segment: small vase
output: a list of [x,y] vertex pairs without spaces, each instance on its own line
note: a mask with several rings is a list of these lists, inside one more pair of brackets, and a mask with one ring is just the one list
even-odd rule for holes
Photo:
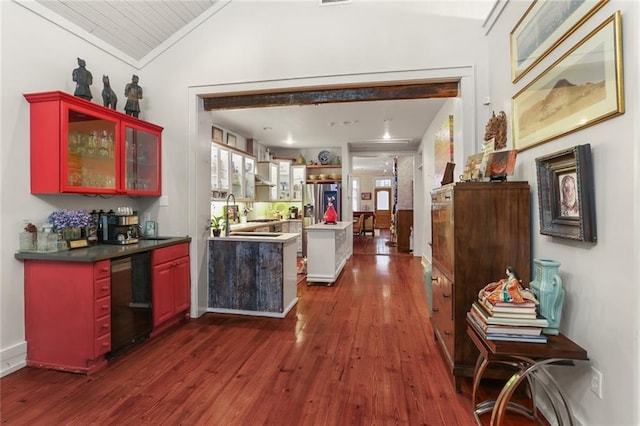
[[324,215],[324,219],[325,223],[330,224],[336,224],[337,222],[337,213],[332,203],[329,203],[329,205]]
[[212,232],[214,237],[220,237],[221,233],[221,230],[219,229],[213,229]]
[[67,227],[62,229],[63,236],[65,240],[70,241],[81,239],[82,235],[81,228],[79,227]]
[[562,280],[558,273],[560,263],[552,260],[539,259],[535,259],[535,278],[530,284],[530,289],[539,302],[539,313],[548,320],[549,327],[544,329],[543,332],[550,335],[558,335],[562,311],[565,292],[562,286]]

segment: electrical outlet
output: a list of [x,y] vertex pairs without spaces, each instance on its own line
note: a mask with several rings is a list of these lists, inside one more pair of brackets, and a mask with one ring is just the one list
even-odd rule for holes
[[603,399],[602,388],[602,373],[594,367],[591,367],[591,391],[595,394],[601,399]]

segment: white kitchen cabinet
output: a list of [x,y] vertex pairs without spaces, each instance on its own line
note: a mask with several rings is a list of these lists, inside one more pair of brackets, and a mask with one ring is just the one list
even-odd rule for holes
[[229,192],[229,150],[225,149],[214,143],[211,144],[211,183],[212,199],[226,199]]
[[216,143],[211,143],[211,188],[213,200],[225,200],[230,192],[234,195],[236,200],[251,201],[255,200],[255,158],[247,153],[226,148]]
[[285,201],[291,200],[291,160],[278,160],[279,173],[278,174],[278,200]]

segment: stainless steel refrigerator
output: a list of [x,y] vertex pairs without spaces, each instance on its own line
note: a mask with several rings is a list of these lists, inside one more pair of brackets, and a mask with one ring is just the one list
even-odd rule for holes
[[330,201],[332,202],[337,214],[337,220],[342,221],[341,205],[342,201],[341,194],[341,183],[308,183],[304,185],[303,198],[303,257],[307,255],[307,233],[305,229],[308,226],[324,222],[324,214],[328,206]]

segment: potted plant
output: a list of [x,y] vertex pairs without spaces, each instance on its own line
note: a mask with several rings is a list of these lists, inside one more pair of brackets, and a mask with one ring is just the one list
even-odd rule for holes
[[225,227],[226,223],[223,215],[219,215],[221,216],[213,216],[211,220],[211,227],[213,234],[214,237],[219,237],[221,233],[221,231],[225,229]]

